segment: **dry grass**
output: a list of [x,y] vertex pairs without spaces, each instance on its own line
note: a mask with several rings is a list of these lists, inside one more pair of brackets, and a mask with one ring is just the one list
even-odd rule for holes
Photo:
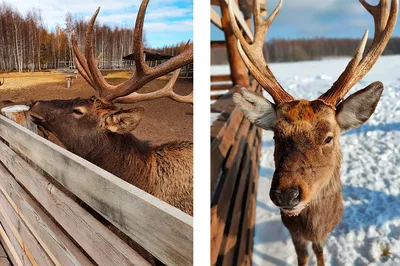
[[48,72],[29,72],[25,73],[13,73],[1,74],[0,77],[5,79],[5,84],[1,88],[1,90],[19,90],[27,87],[31,87],[43,84],[49,84],[65,82],[65,77],[68,75],[64,73]]
[[[79,74],[77,79],[73,78],[73,83],[71,88],[66,88],[66,83],[65,78],[69,73],[45,72],[27,73],[16,73],[0,74],[0,78],[5,77],[5,84],[0,87],[0,107],[16,104],[25,104],[33,101],[44,100],[84,98],[88,98],[96,93]],[[145,119],[143,119],[134,133],[139,139],[151,141],[154,144],[160,144],[168,141],[181,140],[185,140],[192,141],[193,113],[192,105],[178,103],[166,98],[151,101],[138,103],[141,106],[145,107]],[[124,81],[132,75],[127,71],[104,71],[106,80],[111,84],[118,84]],[[168,77],[164,76],[147,84],[138,91],[142,93],[158,90],[167,84]],[[173,89],[179,94],[186,95],[192,91],[193,84],[191,79],[179,79]],[[126,105],[126,108],[131,108],[137,104],[132,105]]]

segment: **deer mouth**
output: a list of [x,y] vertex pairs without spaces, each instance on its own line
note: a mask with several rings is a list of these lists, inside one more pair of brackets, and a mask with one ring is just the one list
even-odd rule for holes
[[296,206],[292,208],[280,208],[281,212],[287,216],[297,216],[301,213],[303,209],[307,207],[307,204],[302,202]]
[[30,113],[30,118],[32,122],[39,125],[43,125],[45,121],[45,119],[41,116],[37,114],[35,114],[31,112]]

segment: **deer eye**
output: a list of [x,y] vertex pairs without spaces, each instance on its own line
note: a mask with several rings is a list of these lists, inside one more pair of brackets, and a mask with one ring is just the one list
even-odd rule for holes
[[83,115],[83,113],[80,109],[76,108],[74,110],[73,108],[73,113],[79,115]]
[[325,140],[325,144],[329,144],[333,139],[333,137],[329,136],[330,137],[326,137]]

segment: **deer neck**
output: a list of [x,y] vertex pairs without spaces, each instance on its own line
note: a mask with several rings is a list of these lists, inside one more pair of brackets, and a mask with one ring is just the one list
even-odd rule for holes
[[102,134],[97,134],[92,136],[88,136],[75,143],[69,147],[66,145],[67,149],[107,171],[128,182],[150,193],[151,179],[150,181],[152,168],[151,159],[153,151],[153,148],[146,142],[141,141],[131,134],[118,134],[109,132]]

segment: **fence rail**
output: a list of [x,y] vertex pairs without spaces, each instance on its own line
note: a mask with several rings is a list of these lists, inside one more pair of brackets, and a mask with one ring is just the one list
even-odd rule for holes
[[[100,265],[148,265],[145,260],[79,204],[63,191],[66,189],[73,194],[141,246],[167,265],[192,265],[193,232],[192,217],[165,203],[81,158],[40,137],[5,117],[0,116],[0,136],[5,142],[0,141],[0,221],[8,238],[1,239],[12,245],[14,257],[10,259],[17,265],[90,265],[94,262]],[[37,167],[46,172],[49,176],[37,171]]]
[[[261,129],[251,124],[235,106],[232,100],[232,96],[239,88],[235,87],[218,99],[211,107],[212,112],[220,112],[219,117],[211,124],[211,226],[211,265],[251,265],[254,228],[255,204],[257,188],[259,160],[261,151]],[[250,90],[261,94],[261,89],[256,82],[252,82]]]

